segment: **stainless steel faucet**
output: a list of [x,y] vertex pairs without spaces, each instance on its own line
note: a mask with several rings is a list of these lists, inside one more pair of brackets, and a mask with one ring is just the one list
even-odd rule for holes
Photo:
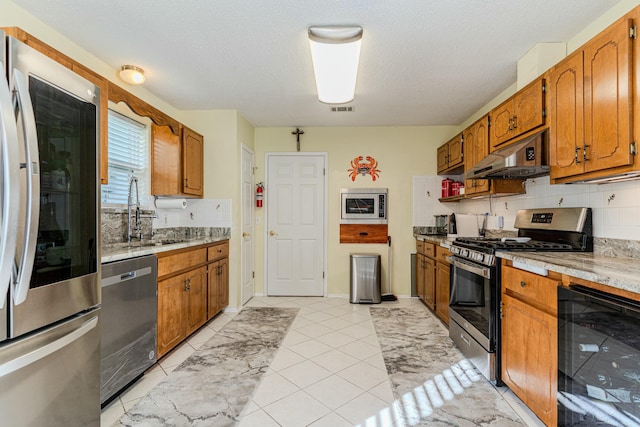
[[[130,242],[132,238],[142,239],[142,233],[140,209],[140,205],[138,187],[138,178],[132,175],[129,185],[128,199],[127,218],[127,241]],[[135,223],[132,230],[131,221],[131,210],[132,206],[135,206]],[[135,184],[135,205],[133,198],[133,188]]]

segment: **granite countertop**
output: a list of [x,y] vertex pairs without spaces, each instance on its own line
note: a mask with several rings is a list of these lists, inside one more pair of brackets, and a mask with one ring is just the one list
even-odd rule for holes
[[228,237],[220,236],[210,236],[183,240],[173,243],[167,243],[155,245],[153,241],[146,241],[141,244],[140,242],[122,243],[104,245],[101,249],[101,263],[106,263],[158,253],[173,250],[228,240]]
[[638,275],[638,258],[612,257],[599,254],[579,252],[505,252],[497,251],[495,256],[531,266],[545,269],[559,273],[633,292],[640,294],[640,275]]
[[445,248],[450,248],[451,244],[455,239],[455,237],[449,238],[445,235],[431,235],[415,234],[414,232],[414,237],[418,240],[424,241],[428,241],[439,245]]

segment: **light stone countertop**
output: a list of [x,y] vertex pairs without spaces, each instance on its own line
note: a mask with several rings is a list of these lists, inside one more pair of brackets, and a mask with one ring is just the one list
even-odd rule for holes
[[633,292],[640,294],[640,270],[638,266],[640,260],[636,258],[614,257],[591,253],[577,252],[508,252],[496,251],[497,257],[522,263],[530,266],[542,268],[559,273]]
[[124,243],[104,245],[101,249],[101,260],[102,264],[132,258],[173,250],[206,244],[229,240],[228,237],[218,236],[212,237],[188,239],[177,243],[165,244],[154,246],[149,241],[141,245],[140,242]]
[[414,234],[414,237],[418,240],[431,242],[439,245],[445,248],[450,248],[451,244],[455,239],[455,237],[448,238],[447,236],[443,235],[430,235]]

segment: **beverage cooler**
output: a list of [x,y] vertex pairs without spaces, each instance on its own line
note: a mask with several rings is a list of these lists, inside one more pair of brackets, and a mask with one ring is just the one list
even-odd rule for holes
[[568,288],[558,287],[558,426],[593,426],[608,425],[635,426],[640,425],[640,338],[637,333],[640,320],[640,303],[578,285],[572,285]]

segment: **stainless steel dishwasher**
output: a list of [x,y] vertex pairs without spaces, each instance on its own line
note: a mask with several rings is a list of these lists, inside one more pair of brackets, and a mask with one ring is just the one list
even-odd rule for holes
[[154,254],[105,264],[102,265],[102,285],[101,352],[101,404],[108,402],[128,385],[138,378],[157,361],[156,349],[157,337],[157,258]]

